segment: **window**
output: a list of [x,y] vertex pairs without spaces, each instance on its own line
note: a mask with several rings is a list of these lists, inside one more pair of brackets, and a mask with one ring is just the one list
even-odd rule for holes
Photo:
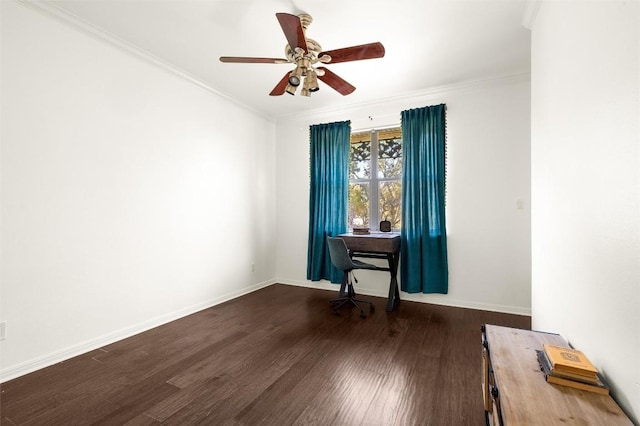
[[400,128],[351,134],[349,173],[349,196],[348,227],[367,227],[373,230],[378,230],[380,221],[387,220],[391,222],[392,229],[399,230],[401,223],[401,185],[402,163],[402,140]]

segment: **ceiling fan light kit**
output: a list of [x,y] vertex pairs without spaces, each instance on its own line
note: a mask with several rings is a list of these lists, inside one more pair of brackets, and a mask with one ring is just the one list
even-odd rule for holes
[[319,90],[318,79],[331,87],[342,95],[348,95],[354,91],[355,87],[325,67],[317,66],[315,64],[328,64],[378,58],[384,57],[385,51],[383,45],[379,42],[372,43],[323,52],[319,43],[306,37],[306,30],[313,19],[309,14],[294,15],[283,13],[277,13],[276,16],[288,42],[285,48],[286,59],[276,58],[228,57],[220,57],[220,62],[231,63],[266,63],[277,64],[290,63],[295,64],[295,68],[286,74],[270,93],[271,96],[279,96],[285,93],[295,95],[297,89],[302,83],[301,96],[311,97],[311,93]]

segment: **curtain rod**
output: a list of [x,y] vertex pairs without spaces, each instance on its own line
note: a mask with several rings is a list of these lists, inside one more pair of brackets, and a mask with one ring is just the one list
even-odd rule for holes
[[[394,124],[388,124],[383,126],[363,127],[356,129],[351,129],[352,133],[375,132],[379,130],[395,129],[400,127],[400,116],[398,116],[398,123]],[[369,116],[369,120],[373,122],[373,117]]]
[[401,124],[398,122],[397,124],[393,124],[384,126],[374,127],[365,127],[357,129],[352,129],[352,133],[374,132],[376,131],[389,129],[400,128]]
[[[351,129],[353,133],[358,133],[370,131],[371,132],[395,128],[401,128],[401,113],[397,117],[397,123],[393,124],[385,125],[377,127],[363,127]],[[448,109],[447,104],[443,102],[439,104],[433,105],[431,106],[443,105],[446,112]],[[373,121],[374,117],[370,115],[366,117],[370,120],[368,121]],[[388,114],[381,116],[387,118],[392,116],[392,114]]]

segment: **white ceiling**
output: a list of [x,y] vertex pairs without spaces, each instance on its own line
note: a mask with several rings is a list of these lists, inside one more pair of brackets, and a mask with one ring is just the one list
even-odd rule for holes
[[[525,0],[185,0],[49,0],[48,4],[132,45],[191,76],[220,93],[256,111],[273,118],[403,96],[451,84],[530,72],[530,32],[521,25],[525,10]],[[343,97],[321,81],[320,90],[309,97],[284,95],[275,97],[267,95],[286,72],[294,67],[290,64],[236,64],[219,62],[219,56],[284,57],[285,38],[275,16],[277,12],[297,14],[304,12],[314,17],[306,36],[319,42],[325,51],[378,41],[386,47],[385,58],[326,65],[329,69],[355,86],[356,92]]]

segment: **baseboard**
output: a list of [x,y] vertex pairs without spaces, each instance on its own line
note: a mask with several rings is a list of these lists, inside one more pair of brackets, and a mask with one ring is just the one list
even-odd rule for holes
[[276,280],[268,280],[242,289],[222,295],[217,297],[164,315],[159,316],[135,325],[65,348],[61,350],[38,357],[8,368],[0,370],[0,383],[10,380],[69,359],[132,336],[170,322],[252,292],[268,286],[274,284]]
[[[401,291],[400,299],[422,303],[487,311],[518,315],[531,316],[531,309],[522,307],[482,303],[473,301],[453,299],[445,295],[412,294]],[[328,281],[304,281],[296,280],[278,279],[274,282],[290,285],[319,289],[337,291],[339,288],[337,284],[333,284]],[[357,293],[370,296],[387,298],[388,294],[361,287],[355,285],[354,287]]]
[[[338,284],[334,284],[330,282],[325,280],[317,281],[305,281],[295,280],[279,279],[275,281],[276,283],[301,287],[334,291],[338,291],[341,286]],[[354,286],[357,290],[359,288]],[[372,294],[368,295],[376,296]]]
[[[424,294],[412,294],[401,292],[401,300],[407,300],[422,303],[426,303],[454,307],[478,310],[495,312],[516,315],[531,316],[531,310],[523,307],[505,305],[489,304],[472,301],[454,299],[448,298],[444,295],[434,295],[432,296]],[[427,300],[424,298],[430,298]]]

